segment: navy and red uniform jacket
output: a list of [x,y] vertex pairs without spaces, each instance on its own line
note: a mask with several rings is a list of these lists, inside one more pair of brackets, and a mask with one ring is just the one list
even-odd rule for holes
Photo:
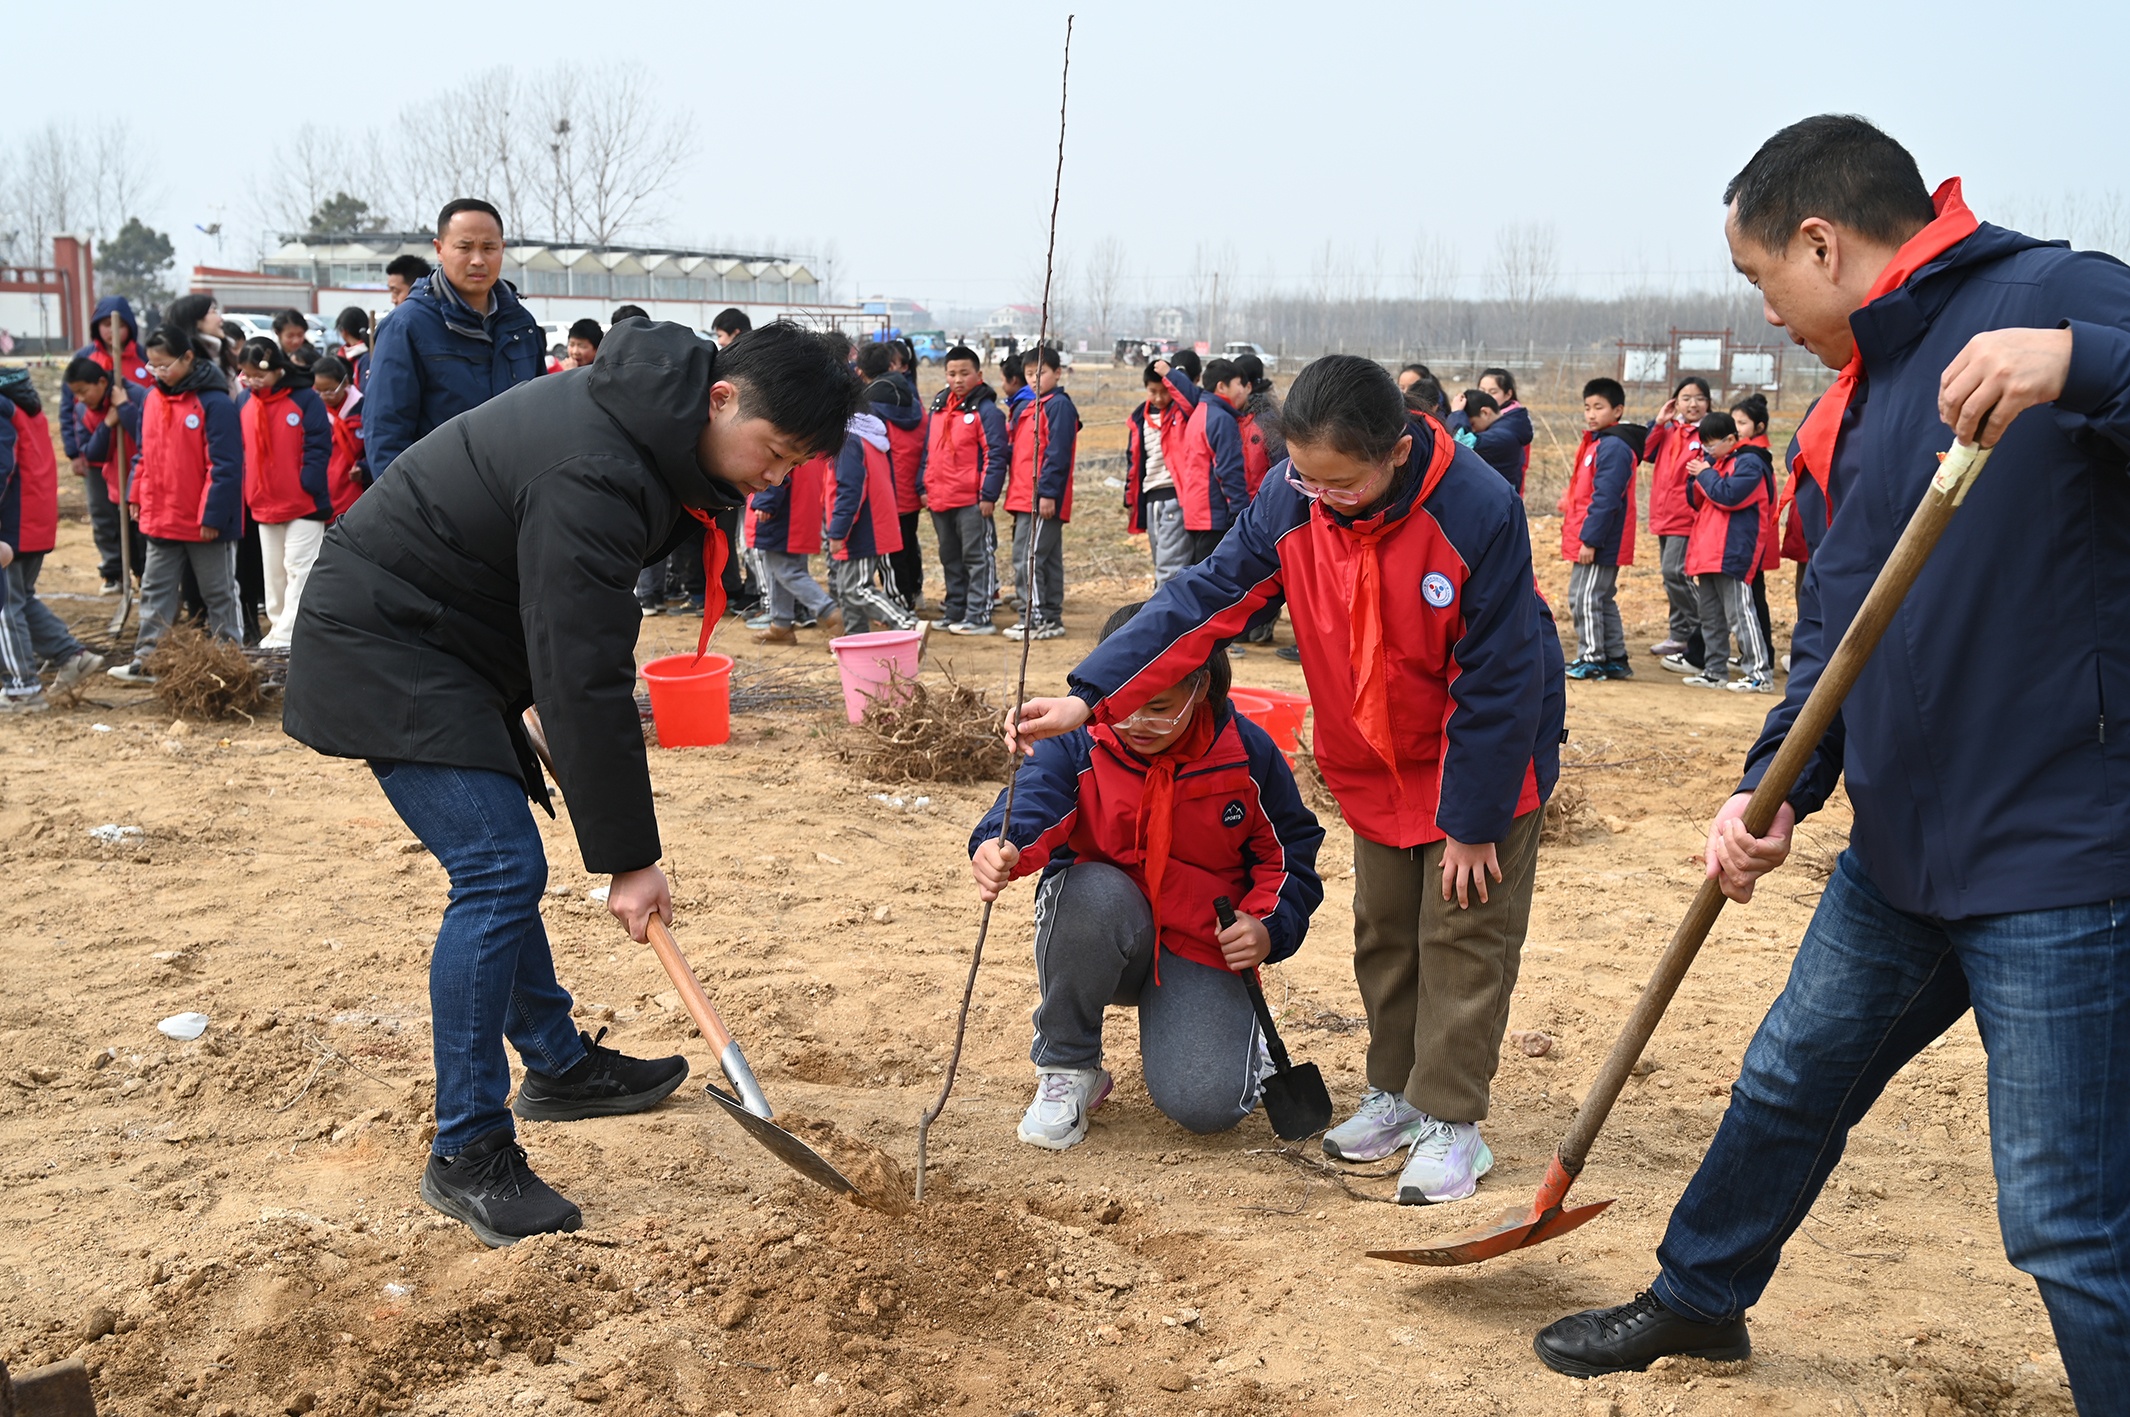
[[363,439],[360,390],[351,386],[346,390],[340,407],[327,406],[332,432],[332,450],[328,470],[328,488],[335,517],[344,514],[371,484]]
[[907,380],[891,374],[869,383],[863,396],[872,413],[884,422],[893,477],[895,511],[901,515],[921,510],[923,492],[922,469],[925,433],[925,411]]
[[1748,757],[1743,787],[1756,785],[1902,532],[1951,439],[1937,412],[1941,374],[1976,333],[2002,328],[2069,328],[2073,343],[2069,373],[2058,399],[2025,412],[2010,425],[1788,799],[1801,817],[1823,805],[1842,776],[1855,811],[1851,858],[1894,909],[1944,920],[2130,900],[2130,550],[2130,268],[2116,260],[1985,224],[1849,318],[1865,377],[1846,410],[1827,474],[1833,514],[1803,576],[1787,691]]
[[244,459],[240,420],[219,368],[197,359],[192,372],[177,390],[166,389],[158,379],[150,388],[141,417],[141,456],[132,491],[139,508],[139,527],[145,536],[188,542],[203,541],[202,526],[212,530],[215,539],[235,540],[244,534]]
[[[1461,447],[1423,501],[1421,476],[1446,428],[1415,418],[1412,452],[1387,509],[1359,523],[1314,504],[1287,481],[1284,460],[1209,559],[1173,575],[1129,622],[1100,644],[1070,675],[1074,692],[1094,706],[1096,722],[1116,722],[1201,662],[1275,595],[1284,593],[1314,705],[1316,762],[1357,835],[1403,849],[1450,837],[1469,843],[1501,841],[1516,817],[1538,807],[1555,783],[1565,703],[1562,654],[1550,615],[1537,591],[1524,506],[1495,470]],[[1346,708],[1357,699],[1349,638],[1360,537],[1377,534],[1387,686],[1398,771],[1391,775]]]
[[1649,499],[1648,530],[1655,536],[1692,536],[1698,515],[1689,502],[1687,464],[1703,456],[1698,427],[1678,418],[1651,424],[1645,443],[1642,460],[1652,465]]
[[52,448],[49,423],[35,395],[26,391],[23,396],[32,407],[25,407],[10,398],[0,401],[0,461],[0,480],[4,480],[4,491],[0,491],[0,538],[18,554],[48,553],[55,548],[58,519],[57,460]]
[[[113,502],[122,504],[126,500],[117,463],[117,442],[108,419],[108,394],[104,409],[99,409],[76,401],[74,408],[79,437],[74,456],[81,456],[94,471],[100,470],[105,480],[108,495]],[[119,408],[119,426],[125,435],[130,467],[137,471],[141,450],[141,420],[149,392],[149,386],[126,380],[127,401]]]
[[1195,384],[1182,370],[1171,367],[1166,376],[1173,393],[1189,411],[1183,435],[1172,443],[1164,440],[1164,454],[1176,486],[1187,531],[1227,531],[1250,500],[1242,441],[1234,410],[1225,400]]
[[1767,464],[1766,481],[1768,496],[1759,508],[1761,520],[1760,561],[1756,573],[1779,569],[1781,560],[1780,533],[1778,523],[1779,498],[1770,442],[1764,432],[1741,441],[1741,447],[1757,449],[1763,461]]
[[[1145,436],[1146,421],[1151,411],[1149,402],[1143,401],[1128,417],[1127,470],[1124,505],[1128,516],[1128,530],[1132,535],[1145,532],[1143,505],[1144,482],[1148,458]],[[1172,398],[1166,408],[1154,415],[1163,447],[1165,467],[1172,447],[1186,425],[1189,410],[1179,401]]]
[[[1056,520],[1070,521],[1077,434],[1082,424],[1074,404],[1062,389],[1055,389],[1038,403],[1032,396],[1016,411],[1009,437],[1011,446],[1010,473],[1003,500],[1008,512],[1033,513],[1039,497],[1056,501]],[[998,500],[997,492],[987,486],[985,500]],[[1039,473],[1036,464],[1039,442],[1043,462]]]
[[864,414],[852,418],[835,465],[835,496],[827,520],[827,539],[846,543],[839,560],[892,554],[903,549],[887,425]]
[[[1475,440],[1474,451],[1500,474],[1520,496],[1524,493],[1533,430],[1528,410],[1518,402],[1510,402],[1486,431],[1472,433]],[[1461,410],[1450,412],[1445,422],[1453,430],[1471,431],[1468,416]]]
[[1763,449],[1743,443],[1690,479],[1685,492],[1696,519],[1688,541],[1684,569],[1688,576],[1717,573],[1749,583],[1760,570],[1763,532],[1763,511],[1772,499],[1772,470]]
[[1243,452],[1246,497],[1254,498],[1271,466],[1270,445],[1254,414],[1246,409],[1236,415],[1237,430]]
[[1596,565],[1632,565],[1635,533],[1635,471],[1641,455],[1642,430],[1638,425],[1616,424],[1594,432],[1586,431],[1576,453],[1571,478],[1557,506],[1562,516],[1562,559],[1575,563],[1584,545],[1594,549]]
[[324,403],[312,387],[281,385],[264,392],[243,391],[236,401],[243,438],[245,475],[245,503],[254,522],[276,524],[304,520],[330,520],[335,513],[328,480],[333,448],[332,420]]
[[[1207,752],[1175,769],[1172,844],[1161,886],[1159,946],[1174,954],[1224,970],[1215,899],[1226,895],[1238,910],[1260,918],[1272,942],[1267,963],[1283,961],[1299,949],[1323,891],[1314,863],[1325,832],[1301,799],[1286,759],[1263,730],[1224,704]],[[1019,767],[1010,841],[1022,852],[1012,874],[1016,878],[1040,871],[1046,876],[1082,862],[1104,862],[1122,869],[1146,892],[1143,803],[1149,762],[1124,744],[1108,726],[1094,725],[1041,742]],[[1003,793],[969,840],[971,852],[999,835]]]
[[834,465],[826,454],[813,457],[798,465],[783,483],[754,494],[749,503],[754,513],[751,544],[758,549],[806,555],[822,550],[824,484],[834,478]]
[[[124,369],[123,376],[127,381],[145,386],[151,377],[137,343],[139,333],[137,321],[128,298],[108,294],[98,301],[92,322],[92,331],[111,314],[118,314],[127,333],[127,341],[121,353]],[[62,381],[59,423],[63,448],[69,459],[81,456],[80,440],[84,432],[77,414],[78,403],[69,385]],[[75,351],[75,357],[87,357],[108,371],[113,367],[110,352],[99,342],[93,342]]]
[[920,475],[925,504],[934,512],[946,512],[980,504],[984,487],[994,479],[1004,482],[1009,448],[1006,425],[994,391],[981,382],[961,397],[944,387],[934,400],[926,420],[924,458]]

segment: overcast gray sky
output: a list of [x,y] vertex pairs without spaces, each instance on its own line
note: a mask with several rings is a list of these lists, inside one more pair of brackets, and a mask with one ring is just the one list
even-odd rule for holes
[[[1233,248],[1232,281],[1304,285],[1329,248],[1344,266],[1379,269],[1384,294],[1405,289],[1415,241],[1432,238],[1453,253],[1467,293],[1479,294],[1497,229],[1508,223],[1554,223],[1565,289],[1600,295],[1637,283],[1707,288],[1721,278],[1720,188],[1764,136],[1818,110],[1861,111],[1915,150],[1929,182],[1957,172],[1984,219],[2026,216],[2065,197],[2130,191],[2129,5],[2075,1],[2036,12],[1983,2],[1786,5],[1232,3],[1149,5],[1104,2],[1078,6],[1060,241],[1069,256],[1110,235],[1126,242],[1133,295],[1160,299],[1181,286],[1198,245]],[[515,0],[482,8],[383,4],[262,10],[125,5],[104,27],[144,72],[127,110],[161,188],[146,218],[181,235],[180,266],[214,257],[194,223],[245,221],[276,130],[308,119],[381,120],[492,63],[533,71],[562,59],[640,61],[697,137],[657,236],[835,248],[838,284],[963,305],[1022,298],[1039,264],[1050,186],[1063,6],[785,5],[630,6]],[[20,132],[46,116],[96,117],[87,82],[97,45],[78,8],[37,5],[9,18],[8,128]],[[219,124],[201,106],[208,75],[233,93]]]

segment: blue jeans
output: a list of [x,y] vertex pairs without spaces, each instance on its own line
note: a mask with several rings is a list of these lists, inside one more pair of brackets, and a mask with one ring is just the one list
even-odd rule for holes
[[371,768],[399,816],[446,869],[452,887],[432,956],[430,994],[437,1089],[435,1154],[448,1158],[497,1128],[511,1128],[509,1062],[503,1045],[506,1037],[527,1066],[552,1075],[567,1071],[586,1055],[571,1015],[572,998],[557,982],[539,905],[548,880],[544,848],[521,781],[494,771],[412,763],[372,762]]
[[2130,900],[1944,922],[1910,915],[1889,904],[1845,852],[1802,941],[1789,980],[1748,1048],[1729,1108],[1707,1155],[1675,1210],[1660,1250],[1656,1293],[1671,1309],[1712,1322],[1740,1314],[1760,1298],[1789,1239],[1840,1159],[1847,1137],[1897,1071],[1972,1007],[1986,1052],[1990,1130],[2000,1226],[2009,1260],[2037,1280],[2081,1413],[2115,1412],[2130,1386]]

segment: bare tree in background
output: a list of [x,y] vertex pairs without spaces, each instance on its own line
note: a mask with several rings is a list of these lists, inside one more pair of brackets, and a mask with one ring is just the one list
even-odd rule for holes
[[594,244],[609,244],[655,220],[688,145],[688,130],[680,114],[654,96],[647,70],[638,65],[608,64],[580,74],[563,67],[556,78],[568,77],[573,89],[571,133],[577,144],[577,180],[570,199],[577,223]]
[[1086,267],[1087,311],[1093,334],[1105,343],[1114,338],[1126,281],[1126,253],[1123,243],[1114,236],[1108,236],[1096,243],[1088,258]]
[[1552,298],[1559,279],[1559,255],[1557,233],[1552,223],[1531,223],[1498,228],[1496,235],[1495,248],[1488,272],[1490,292],[1514,311],[1523,329],[1525,340],[1535,338],[1534,317],[1539,304]]
[[428,215],[453,198],[472,195],[489,201],[502,212],[506,233],[519,233],[532,213],[526,198],[538,164],[528,156],[528,109],[534,108],[533,93],[507,65],[481,73],[425,103],[409,105],[399,113],[396,147],[402,156],[402,184],[391,203],[426,224]]
[[391,226],[398,215],[386,203],[394,181],[384,168],[378,146],[365,135],[354,135],[308,122],[294,129],[276,147],[269,181],[254,187],[251,202],[262,225],[270,230],[266,240],[318,230],[320,218],[361,211],[364,221],[326,221],[337,229],[359,225],[373,229]]
[[38,266],[50,261],[52,236],[74,231],[99,241],[116,233],[128,217],[146,208],[154,197],[147,166],[139,157],[130,127],[111,121],[86,129],[73,122],[50,122],[13,145],[13,153],[0,177],[0,234],[8,259]]

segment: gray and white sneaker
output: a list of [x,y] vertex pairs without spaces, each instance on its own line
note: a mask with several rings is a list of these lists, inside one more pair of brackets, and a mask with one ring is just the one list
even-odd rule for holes
[[43,690],[39,689],[26,694],[8,695],[0,699],[0,711],[9,714],[29,714],[46,712],[52,707]]
[[1063,638],[1067,632],[1062,623],[1056,622],[1044,622],[1036,627],[1032,634],[1032,638],[1039,641]]
[[1702,671],[1687,660],[1683,652],[1666,654],[1660,658],[1660,666],[1668,671],[1688,675],[1698,674]]
[[83,649],[65,661],[56,672],[53,688],[62,691],[70,689],[81,680],[105,666],[106,661],[103,656],[91,650]]
[[1059,1152],[1078,1144],[1086,1135],[1091,1113],[1109,1096],[1113,1086],[1110,1074],[1102,1068],[1083,1070],[1039,1067],[1037,1094],[1024,1114],[1016,1134],[1021,1142]]
[[1732,692],[1743,693],[1772,693],[1774,687],[1772,677],[1764,674],[1744,676],[1723,686]]
[[1478,1180],[1493,1166],[1493,1156],[1474,1123],[1445,1123],[1421,1113],[1423,1125],[1400,1176],[1396,1198],[1399,1205],[1415,1205],[1462,1200],[1475,1193]]
[[948,626],[948,633],[959,636],[989,636],[998,633],[997,628],[988,621],[967,621]]
[[1327,1156],[1351,1162],[1377,1162],[1412,1144],[1431,1119],[1398,1094],[1369,1087],[1353,1117],[1326,1132],[1321,1146]]
[[141,659],[134,659],[125,664],[111,667],[105,671],[109,677],[123,682],[137,684],[152,684],[156,682],[154,675],[150,673]]
[[1728,680],[1727,674],[1719,676],[1703,669],[1703,671],[1690,675],[1681,681],[1683,685],[1694,687],[1727,688]]

